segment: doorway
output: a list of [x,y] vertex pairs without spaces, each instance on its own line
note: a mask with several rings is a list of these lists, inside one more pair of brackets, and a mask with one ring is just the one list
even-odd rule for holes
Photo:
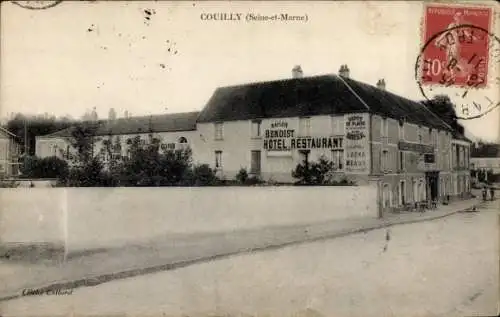
[[399,202],[401,206],[404,206],[406,204],[405,195],[406,190],[405,185],[405,181],[403,180],[404,181],[400,181],[399,192]]
[[433,201],[437,200],[437,199],[439,195],[439,172],[426,172],[426,180],[428,192],[428,197]]

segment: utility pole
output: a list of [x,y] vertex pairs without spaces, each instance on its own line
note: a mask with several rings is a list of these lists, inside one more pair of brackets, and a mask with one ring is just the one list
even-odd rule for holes
[[24,117],[24,150],[25,156],[28,156],[28,148],[29,150],[28,143],[28,137],[27,130],[28,132],[27,125],[27,117]]

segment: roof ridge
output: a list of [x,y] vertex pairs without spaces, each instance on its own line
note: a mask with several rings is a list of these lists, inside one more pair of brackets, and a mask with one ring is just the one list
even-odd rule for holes
[[335,77],[339,78],[353,95],[366,107],[368,111],[371,111],[371,109],[367,104],[352,88],[341,76],[334,74]]
[[258,81],[252,81],[238,84],[221,86],[217,87],[216,90],[218,89],[233,88],[241,87],[258,85],[263,84],[277,83],[282,82],[293,81],[297,81],[323,77],[333,77],[336,75],[331,73],[326,73],[320,75],[306,76],[298,78],[286,78],[270,80]]
[[454,129],[445,121],[439,116],[429,109],[428,108],[423,102],[418,102],[419,104],[423,106],[423,108],[429,112],[435,117],[437,118],[447,126],[450,130],[454,131]]
[[18,138],[18,136],[11,132],[7,129],[0,126],[0,130],[1,130],[10,135],[14,137]]

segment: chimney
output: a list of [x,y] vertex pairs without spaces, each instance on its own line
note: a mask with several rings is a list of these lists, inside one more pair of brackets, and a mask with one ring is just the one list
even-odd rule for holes
[[382,90],[385,90],[386,86],[385,80],[383,79],[379,79],[376,85],[377,87],[378,88]]
[[296,65],[292,70],[292,77],[295,78],[301,78],[303,77],[303,73],[302,69],[300,65]]
[[339,70],[339,75],[346,78],[349,78],[350,72],[350,71],[347,65],[345,63],[343,66],[342,64]]

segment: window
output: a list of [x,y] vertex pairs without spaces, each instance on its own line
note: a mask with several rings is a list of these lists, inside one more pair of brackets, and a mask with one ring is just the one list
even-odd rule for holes
[[387,150],[383,150],[382,152],[381,163],[381,170],[385,172],[386,171],[387,171],[389,163],[389,152]]
[[388,184],[384,184],[383,187],[383,201],[382,199],[383,206],[384,208],[391,207],[391,203],[392,199],[391,198],[392,194],[390,188]]
[[257,151],[251,151],[251,171],[249,171],[253,174],[260,174],[261,170],[261,151],[259,150],[255,150]]
[[470,149],[466,148],[464,150],[464,155],[465,167],[468,168],[469,168],[469,163],[470,165],[469,158],[469,150]]
[[383,118],[382,120],[381,129],[381,137],[388,137],[388,122],[387,118]]
[[405,152],[403,151],[399,151],[399,169],[400,171],[404,171],[405,169]]
[[310,150],[299,150],[299,153],[303,162],[308,162],[309,158]]
[[221,169],[222,167],[222,151],[215,151],[215,168],[217,169]]
[[342,149],[334,149],[336,150],[332,150],[332,161],[334,166],[334,170],[343,170],[344,166],[344,150]]
[[344,129],[345,131],[344,122],[344,117],[342,116],[333,116],[331,117],[332,131],[332,135],[344,135]]
[[181,137],[177,140],[178,144],[179,150],[186,150],[188,147],[188,141],[185,137]]
[[105,150],[103,149],[101,149],[100,153],[99,153],[102,160],[106,162],[108,160],[108,156]]
[[308,117],[303,117],[305,118],[300,118],[300,128],[299,126],[301,136],[310,136],[311,134],[311,125],[310,118]]
[[399,138],[400,140],[404,140],[404,123],[400,123],[399,126]]
[[252,138],[260,138],[261,136],[261,120],[253,120],[251,124],[252,132]]
[[215,140],[222,140],[223,138],[223,123],[215,123]]

